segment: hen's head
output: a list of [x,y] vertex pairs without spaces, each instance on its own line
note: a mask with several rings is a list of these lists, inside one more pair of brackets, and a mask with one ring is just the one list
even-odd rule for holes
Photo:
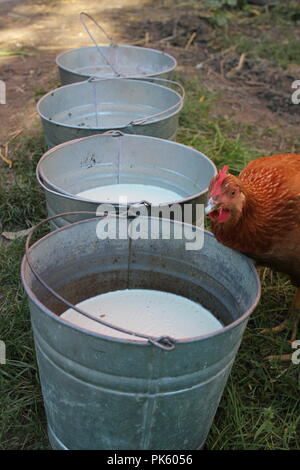
[[241,215],[245,199],[245,196],[242,191],[240,183],[238,178],[232,175],[227,173],[228,169],[226,164],[211,181],[210,184],[208,194],[208,201],[205,208],[205,211],[214,223],[224,223],[233,219],[237,220]]

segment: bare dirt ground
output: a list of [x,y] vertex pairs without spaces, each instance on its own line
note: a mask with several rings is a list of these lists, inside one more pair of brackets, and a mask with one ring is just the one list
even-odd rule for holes
[[[217,116],[228,117],[234,121],[253,124],[259,127],[262,140],[260,147],[270,152],[293,151],[288,145],[298,133],[300,121],[300,107],[291,103],[291,85],[293,81],[300,78],[300,66],[293,64],[285,70],[271,65],[264,59],[245,59],[241,70],[236,70],[240,56],[233,50],[222,50],[218,53],[210,45],[218,40],[215,30],[209,23],[204,14],[195,13],[191,8],[173,8],[168,2],[137,0],[86,1],[76,0],[30,0],[20,1],[16,0],[6,1],[0,0],[0,51],[14,52],[18,55],[0,55],[0,79],[5,81],[7,88],[7,105],[0,105],[0,145],[4,143],[11,134],[19,130],[29,132],[40,124],[35,109],[38,98],[51,89],[59,85],[55,63],[55,58],[60,51],[91,44],[79,20],[79,11],[85,11],[94,16],[117,42],[153,47],[170,52],[178,61],[178,70],[189,76],[197,76],[204,86],[215,92],[221,93],[213,112]],[[245,25],[231,26],[230,34],[237,34]],[[267,128],[276,128],[276,132],[271,135],[263,131]],[[104,37],[99,37],[99,42],[104,43]],[[251,34],[260,34],[260,31],[254,30]]]
[[[97,17],[109,33],[120,39],[114,29],[113,24],[103,18],[103,13],[107,8],[107,2],[93,0],[88,2],[75,0],[21,1],[13,0],[0,3],[0,51],[16,51],[18,55],[0,56],[0,79],[5,81],[7,89],[7,105],[0,105],[0,143],[4,142],[9,134],[19,129],[30,130],[36,120],[35,108],[37,99],[50,89],[59,85],[55,61],[56,56],[64,50],[89,45],[90,41],[79,22],[79,13],[84,10]],[[137,0],[110,0],[109,7],[121,12],[124,5],[133,6],[142,3]]]

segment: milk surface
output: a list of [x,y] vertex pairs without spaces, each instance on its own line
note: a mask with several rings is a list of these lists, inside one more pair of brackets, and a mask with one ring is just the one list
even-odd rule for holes
[[97,187],[75,194],[79,197],[99,202],[118,203],[124,203],[127,197],[128,204],[145,200],[153,204],[172,202],[177,201],[183,198],[183,196],[173,191],[160,187],[151,185],[139,184],[115,184]]
[[[182,296],[162,291],[138,289],[112,291],[92,297],[77,304],[82,310],[102,320],[138,333],[157,337],[166,335],[177,339],[181,339],[208,334],[224,327],[210,312],[199,304]],[[68,309],[60,317],[81,328],[105,335],[130,340],[148,341],[147,340],[131,336],[100,324],[80,314],[72,309]]]

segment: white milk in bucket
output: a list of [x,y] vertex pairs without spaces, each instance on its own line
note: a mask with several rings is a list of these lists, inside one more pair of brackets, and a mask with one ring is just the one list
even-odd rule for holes
[[[83,311],[112,324],[135,332],[154,337],[169,336],[175,339],[181,339],[209,334],[223,328],[222,323],[211,313],[200,304],[179,295],[161,291],[141,289],[131,289],[107,292],[85,300],[77,304]],[[105,335],[127,339],[134,339],[131,335],[109,328],[86,317],[72,309],[69,309],[62,314],[61,318],[81,328]],[[134,338],[143,341],[148,341],[138,337]]]
[[184,196],[177,193],[177,192],[157,186],[142,184],[114,184],[112,185],[100,186],[77,193],[78,197],[95,201],[101,201],[110,203],[113,202],[121,202],[126,199],[128,203],[132,203],[146,200],[152,204],[167,203],[177,201],[183,198]]

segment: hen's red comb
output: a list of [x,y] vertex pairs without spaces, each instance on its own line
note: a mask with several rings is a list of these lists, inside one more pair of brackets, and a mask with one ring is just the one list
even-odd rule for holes
[[226,178],[228,176],[227,172],[229,168],[228,165],[226,165],[220,170],[219,170],[218,174],[217,174],[215,183],[212,189],[212,195],[216,194],[216,193],[220,188],[223,182]]

